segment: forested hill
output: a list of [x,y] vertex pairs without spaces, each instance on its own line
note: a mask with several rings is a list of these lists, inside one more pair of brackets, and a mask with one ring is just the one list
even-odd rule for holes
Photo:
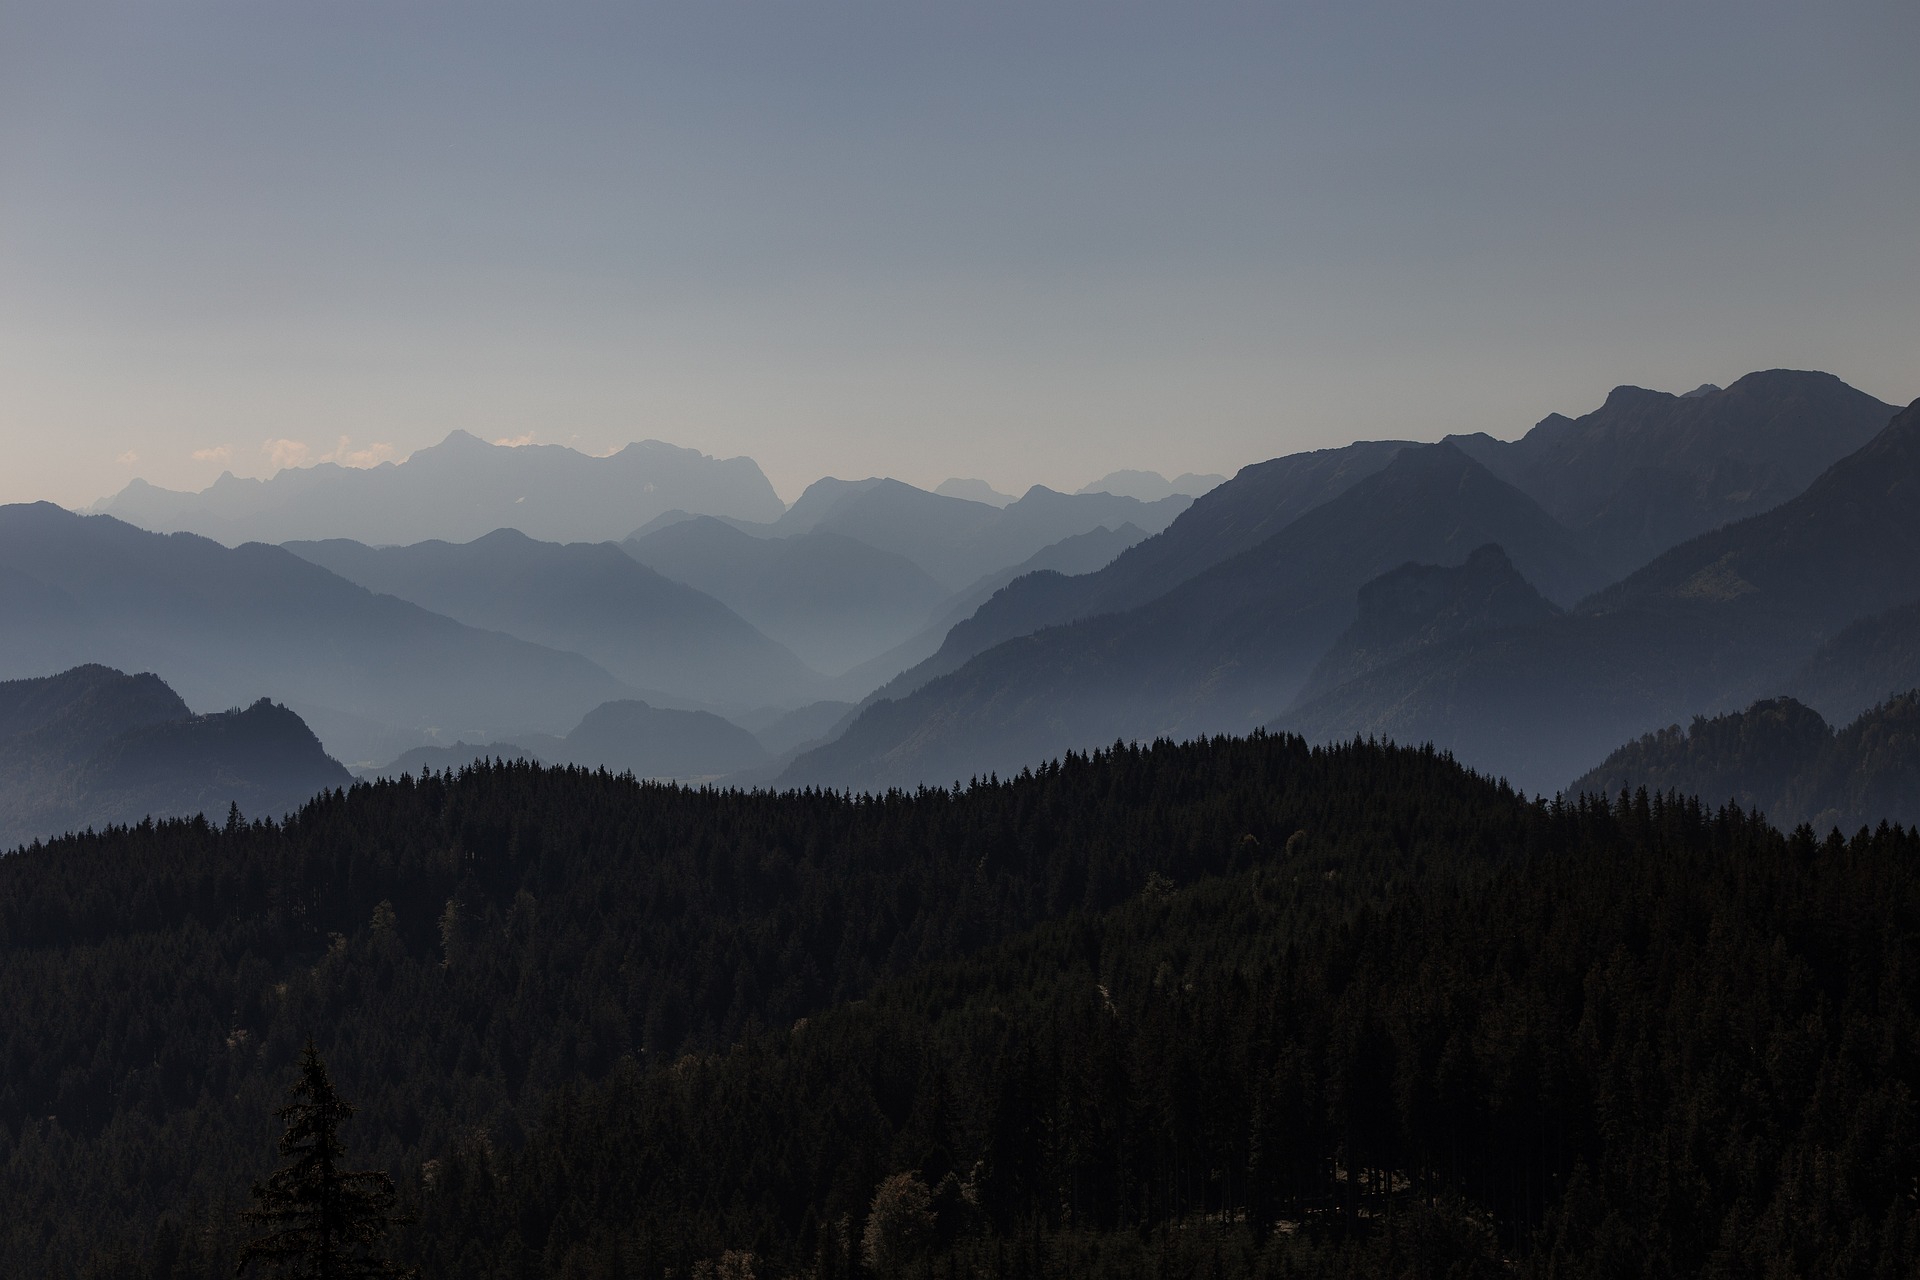
[[0,861],[0,1273],[113,1277],[230,1275],[245,1187],[272,1166],[275,1108],[309,1034],[360,1111],[345,1135],[362,1159],[390,1170],[421,1218],[395,1244],[431,1276],[687,1275],[732,1250],[732,1274],[848,1274],[873,1241],[872,1272],[906,1274],[932,1251],[966,1272],[1309,1274],[1326,1264],[1388,1274],[1497,1274],[1501,1257],[1593,1275],[1648,1238],[1652,1273],[1686,1274],[1757,1241],[1794,1251],[1811,1273],[1844,1254],[1868,1274],[1910,1272],[1920,1237],[1915,1211],[1920,845],[1900,829],[1827,844],[1686,803],[1545,807],[1424,751],[1260,737],[1107,751],[964,789],[869,797],[694,791],[514,763],[322,796],[284,825],[172,823],[70,839]]

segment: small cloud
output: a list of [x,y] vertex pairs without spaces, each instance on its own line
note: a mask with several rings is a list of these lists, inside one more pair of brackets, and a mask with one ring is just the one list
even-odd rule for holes
[[130,450],[119,455],[117,460],[122,464],[130,466],[135,465],[139,462],[139,456],[137,452]]
[[375,443],[360,449],[354,449],[350,437],[344,435],[339,438],[335,449],[318,460],[324,462],[334,462],[350,468],[368,469],[395,458],[397,451],[391,443]]
[[515,448],[527,446],[534,442],[534,434],[531,430],[518,436],[497,438],[492,442],[497,446]]
[[307,465],[311,458],[311,448],[303,442],[282,438],[264,441],[261,448],[268,456],[271,465],[277,470]]
[[226,463],[232,459],[232,450],[230,446],[222,444],[218,446],[196,450],[192,452],[192,458],[198,461]]

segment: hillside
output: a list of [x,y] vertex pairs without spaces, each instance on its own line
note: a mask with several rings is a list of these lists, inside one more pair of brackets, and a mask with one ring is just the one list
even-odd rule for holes
[[804,698],[819,680],[797,657],[718,600],[637,563],[613,544],[539,542],[509,528],[466,543],[429,542],[377,549],[349,540],[288,543],[286,549],[367,589],[406,600],[466,624],[585,656],[632,687],[671,697],[739,708]]
[[1789,689],[1834,721],[1843,721],[1873,705],[1889,690],[1920,687],[1920,599],[1856,621],[1822,644],[1787,683]]
[[329,463],[285,469],[266,479],[244,479],[228,473],[199,494],[167,491],[137,480],[92,509],[156,532],[195,532],[228,544],[350,538],[373,544],[408,544],[435,539],[464,543],[501,527],[515,528],[535,539],[563,542],[616,540],[665,511],[676,509],[757,521],[777,519],[784,507],[755,462],[748,458],[719,459],[657,441],[637,442],[601,459],[559,445],[495,446],[457,429],[437,445],[418,451],[405,460],[361,470]]
[[1920,1086],[1920,1009],[1901,974],[1920,925],[1920,845],[1901,829],[1822,843],[1688,803],[1533,805],[1429,752],[1269,738],[1099,752],[988,786],[876,798],[698,792],[519,764],[354,789],[316,802],[284,826],[183,823],[69,841],[0,862],[0,1043],[12,1065],[0,1093],[11,1214],[0,1226],[0,1269],[207,1280],[232,1274],[236,1201],[275,1160],[273,1110],[309,1033],[358,1112],[345,1132],[356,1160],[392,1173],[419,1220],[397,1230],[396,1250],[434,1275],[852,1271],[863,1238],[895,1239],[894,1266],[966,1273],[1612,1275],[1624,1250],[1651,1253],[1665,1275],[1751,1269],[1787,1248],[1814,1273],[1911,1270],[1920,1215],[1904,1190],[1920,1170],[1902,1100]]
[[584,657],[471,627],[395,598],[375,594],[281,548],[253,543],[232,549],[196,535],[147,533],[108,516],[76,516],[50,504],[0,506],[0,679],[40,676],[84,662],[126,670],[162,672],[189,704],[230,708],[266,697],[296,711],[335,756],[352,762],[385,759],[441,729],[454,737],[524,728],[561,731],[591,707],[634,691]]
[[98,665],[77,667],[53,677],[0,682],[0,850],[82,829],[201,814],[224,819],[231,804],[256,817],[279,816],[298,808],[320,790],[347,785],[352,776],[325,753],[298,716],[263,699],[244,710],[196,716],[165,683],[151,673],[130,676]]
[[1624,745],[1570,785],[1568,793],[1613,795],[1639,788],[1696,795],[1761,811],[1783,829],[1805,822],[1822,832],[1835,827],[1848,832],[1887,821],[1920,826],[1920,692],[1909,692],[1874,707],[1836,734],[1817,712],[1787,697],[1759,701],[1745,711],[1714,717],[1696,717],[1687,730],[1674,726]]

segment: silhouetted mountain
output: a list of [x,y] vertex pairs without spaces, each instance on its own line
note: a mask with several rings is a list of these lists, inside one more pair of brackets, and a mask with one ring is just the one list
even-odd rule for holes
[[294,708],[336,755],[352,760],[382,759],[418,741],[422,729],[485,734],[509,725],[559,729],[600,703],[633,691],[584,657],[469,627],[409,603],[369,592],[281,548],[252,543],[232,549],[193,534],[150,534],[107,516],[76,516],[49,504],[0,506],[0,678],[35,676],[90,661],[129,670],[165,670],[174,688],[196,705],[233,706],[264,695]]
[[950,478],[937,485],[933,492],[939,495],[1004,507],[1015,501],[1014,495],[999,492],[984,480],[973,478]]
[[1299,698],[1308,700],[1415,651],[1467,633],[1529,624],[1553,617],[1559,612],[1522,577],[1499,546],[1491,543],[1474,551],[1463,564],[1453,567],[1408,563],[1360,587],[1357,618],[1316,666]]
[[634,687],[660,696],[741,707],[804,698],[819,682],[793,654],[715,599],[638,563],[613,543],[552,543],[536,541],[512,529],[501,529],[466,544],[429,541],[410,546],[373,548],[348,540],[288,544],[289,550],[367,589],[403,599],[468,624],[584,655]]
[[127,675],[103,666],[87,664],[51,677],[0,682],[0,850],[74,830],[204,813],[221,820],[236,802],[250,818],[277,817],[300,806],[320,790],[350,784],[352,775],[327,755],[297,715],[262,698],[248,709],[196,716],[155,674]]
[[1887,690],[1920,687],[1920,599],[1855,622],[1821,645],[1788,683],[1788,687],[1834,722],[1842,722],[1874,705]]
[[1385,467],[1407,443],[1387,440],[1292,455],[1244,468],[1231,480],[1198,499],[1165,530],[1140,542],[1095,573],[1037,572],[1013,580],[970,616],[949,628],[938,650],[908,669],[875,696],[898,698],[963,665],[968,659],[1004,641],[1083,618],[1124,611],[1143,605],[1204,571],[1259,544],[1302,515]]
[[1549,596],[1576,597],[1599,578],[1570,536],[1534,503],[1450,445],[1403,448],[1383,470],[1303,514],[1275,535],[1140,608],[1050,629],[996,646],[900,701],[875,702],[836,741],[799,758],[783,777],[787,782],[874,785],[910,784],[1016,767],[1072,747],[1122,738],[1182,737],[1255,725],[1286,705],[1304,684],[1315,662],[1354,618],[1359,587],[1408,560],[1458,563],[1488,541],[1506,547],[1516,565]]
[[464,542],[505,526],[537,538],[561,542],[617,539],[671,508],[758,521],[775,520],[784,508],[755,462],[745,457],[722,460],[656,441],[636,442],[603,459],[557,445],[492,446],[463,431],[453,431],[441,444],[420,450],[404,461],[361,470],[331,464],[285,469],[265,481],[226,475],[201,493],[173,493],[138,480],[94,509],[154,531],[192,531],[228,543],[349,538],[373,544],[444,540]]
[[1739,707],[1787,684],[1822,643],[1854,622],[1920,596],[1920,409],[1920,403],[1903,411],[1864,447],[1834,465],[1800,495],[1769,512],[1695,538],[1592,597],[1567,616],[1528,627],[1451,640],[1391,663],[1274,722],[1323,741],[1367,733],[1404,742],[1432,741],[1474,764],[1536,790],[1552,790],[1615,745],[1657,726]]
[[1715,804],[1731,801],[1761,811],[1784,830],[1805,822],[1821,832],[1837,826],[1845,833],[1886,821],[1909,825],[1920,823],[1920,691],[1903,694],[1871,709],[1836,735],[1815,710],[1787,697],[1762,700],[1744,711],[1711,718],[1696,717],[1687,731],[1676,725],[1623,746],[1570,785],[1569,793],[1614,796],[1637,789],[1695,795]]
[[1825,373],[1775,370],[1750,374],[1723,390],[1708,384],[1681,397],[1624,385],[1613,390],[1602,408],[1576,419],[1551,414],[1517,442],[1501,442],[1484,435],[1453,438],[1455,443],[1531,497],[1585,540],[1593,554],[1614,574],[1626,573],[1668,548],[1716,527],[1768,510],[1801,492],[1821,472],[1871,439],[1898,411]]
[[1036,485],[1005,509],[930,493],[888,478],[851,482],[830,478],[815,482],[772,528],[779,535],[826,529],[909,558],[953,592],[966,589],[986,575],[1023,561],[1043,548],[1075,534],[1130,522],[1152,534],[1166,527],[1188,506],[1188,499],[1175,497],[1150,504],[1106,494],[1066,495]]
[[658,708],[636,700],[617,700],[593,709],[564,739],[532,739],[527,746],[548,762],[607,769],[615,773],[630,772],[640,778],[698,781],[720,777],[764,762],[770,754],[750,732],[712,713]]
[[1216,474],[1185,473],[1170,482],[1158,472],[1120,469],[1082,487],[1078,494],[1105,493],[1151,502],[1177,495],[1198,498],[1224,482],[1227,477]]
[[947,595],[946,590],[912,560],[845,535],[819,528],[788,537],[756,536],[717,519],[700,516],[628,538],[620,547],[637,563],[721,601],[818,670],[836,674],[895,645],[925,624],[929,611]]
[[[870,701],[880,697],[898,698],[944,671],[926,661],[942,650],[946,637],[1013,581],[1035,574],[1068,577],[1096,572],[1145,537],[1144,531],[1129,523],[1116,529],[1098,528],[1048,546],[1019,564],[992,574],[943,603],[933,622],[891,650],[851,670],[835,682],[840,689]],[[914,675],[905,682],[896,679],[912,669]]]

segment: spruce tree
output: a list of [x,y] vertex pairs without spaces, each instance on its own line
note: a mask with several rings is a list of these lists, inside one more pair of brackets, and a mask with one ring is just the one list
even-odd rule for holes
[[343,1169],[345,1151],[337,1132],[355,1109],[338,1095],[310,1038],[300,1065],[300,1078],[290,1090],[293,1100],[274,1114],[286,1125],[278,1149],[288,1162],[251,1190],[256,1206],[243,1212],[244,1219],[265,1229],[243,1249],[236,1275],[258,1263],[270,1273],[307,1280],[356,1280],[363,1277],[396,1277],[414,1274],[381,1256],[377,1249],[390,1225],[406,1220],[392,1215],[396,1194],[391,1179],[382,1171]]

